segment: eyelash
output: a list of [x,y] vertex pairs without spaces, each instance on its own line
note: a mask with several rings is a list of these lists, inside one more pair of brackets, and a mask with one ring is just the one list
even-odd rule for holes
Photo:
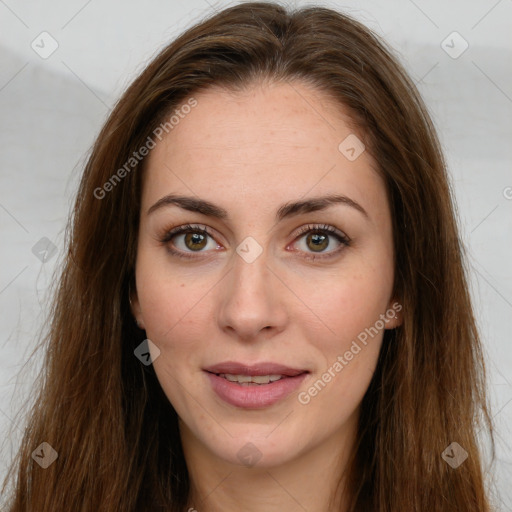
[[[305,234],[311,232],[315,232],[321,234],[327,234],[334,237],[341,244],[339,248],[324,254],[307,253],[303,257],[310,260],[323,259],[334,257],[345,247],[350,245],[351,240],[344,234],[333,227],[325,224],[319,225],[314,225],[308,224],[300,229],[294,241],[300,238]],[[206,228],[196,225],[187,224],[166,231],[160,239],[160,243],[168,244],[175,236],[189,232],[198,233],[214,238],[211,232]],[[174,256],[186,259],[193,259],[197,257],[188,253],[173,249],[168,246],[167,250]]]

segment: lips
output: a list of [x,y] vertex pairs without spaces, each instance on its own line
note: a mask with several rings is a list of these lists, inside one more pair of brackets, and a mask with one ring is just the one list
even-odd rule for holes
[[204,369],[213,390],[221,399],[231,405],[242,408],[260,408],[270,406],[283,399],[298,387],[309,372],[308,370],[295,368],[273,363],[261,363],[250,365],[233,362],[225,362]]

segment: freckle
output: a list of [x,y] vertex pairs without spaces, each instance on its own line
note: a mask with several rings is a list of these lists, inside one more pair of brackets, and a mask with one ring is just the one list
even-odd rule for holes
[[180,286],[180,287],[184,287],[185,286],[183,282]]

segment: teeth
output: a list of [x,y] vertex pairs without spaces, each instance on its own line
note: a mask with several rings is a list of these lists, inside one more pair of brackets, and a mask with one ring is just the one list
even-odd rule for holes
[[259,384],[266,384],[279,380],[284,377],[281,375],[275,375],[255,376],[241,375],[223,374],[218,375],[224,378],[231,382],[236,382],[242,385]]

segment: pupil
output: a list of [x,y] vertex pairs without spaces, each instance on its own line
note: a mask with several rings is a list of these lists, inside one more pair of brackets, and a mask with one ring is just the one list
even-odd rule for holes
[[314,245],[314,250],[316,251],[324,249],[328,246],[328,237],[322,234],[314,233],[309,236],[309,241],[312,241]]
[[[201,234],[197,233],[194,233],[190,234],[190,233],[186,235],[186,242],[190,249],[195,250],[196,250],[200,249],[204,247],[205,236]],[[192,246],[197,246],[199,245],[199,247],[191,247],[189,244],[190,241]]]

